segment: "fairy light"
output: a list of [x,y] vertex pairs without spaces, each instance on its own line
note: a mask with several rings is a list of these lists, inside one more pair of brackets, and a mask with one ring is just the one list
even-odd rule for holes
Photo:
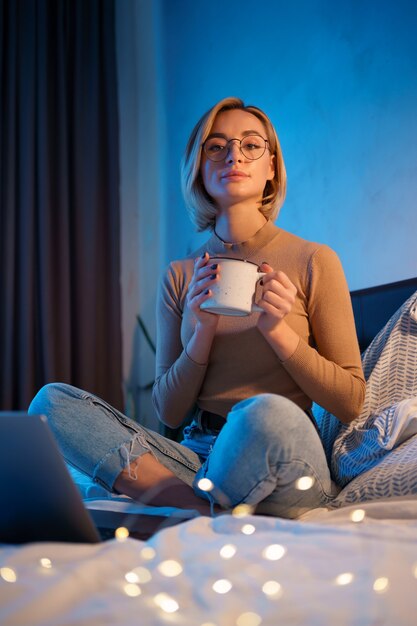
[[158,569],[161,574],[167,577],[175,577],[181,574],[183,570],[182,565],[178,561],[172,560],[165,560],[158,565]]
[[265,559],[270,560],[278,560],[282,558],[286,552],[286,548],[279,544],[271,544],[262,551],[262,555]]
[[136,577],[136,581],[132,582],[137,582],[143,584],[151,581],[152,577],[152,576],[151,572],[146,568],[140,566],[135,568],[125,576],[132,575]]
[[382,594],[380,593],[384,593],[388,590],[389,584],[389,579],[386,577],[380,577],[375,580],[373,586],[373,590],[377,593]]
[[246,524],[242,526],[241,531],[242,533],[246,535],[250,535],[254,533],[256,529],[254,525],[250,524]]
[[125,527],[120,527],[116,529],[115,533],[115,537],[117,541],[122,542],[126,541],[126,540],[129,536],[129,532],[127,528]]
[[271,597],[275,596],[276,597],[280,595],[282,591],[282,587],[281,587],[280,583],[274,580],[269,580],[271,581],[267,581],[263,584],[262,589],[263,593],[268,596]]
[[416,562],[413,566],[412,573],[413,571],[413,575],[416,579],[417,577],[417,564]]
[[311,489],[314,484],[315,480],[312,476],[302,476],[297,480],[295,484],[297,489],[299,490],[306,491],[310,489]]
[[214,486],[214,485],[210,479],[206,478],[203,478],[198,481],[197,485],[199,489],[205,492],[209,492],[213,490]]
[[150,546],[146,546],[141,550],[140,554],[144,560],[145,560],[149,561],[154,559],[156,555],[156,551],[151,547]]
[[238,504],[240,505],[235,506],[232,511],[232,515],[237,518],[242,518],[246,516],[251,515],[254,511],[254,507],[248,504]]
[[337,576],[335,580],[335,584],[341,586],[347,585],[353,582],[354,576],[353,574],[349,572],[345,572]]
[[257,614],[253,612],[245,612],[247,613],[243,613],[237,618],[236,622],[236,626],[258,626],[262,623],[262,618]]
[[211,622],[205,622],[200,625],[201,626],[218,626],[215,623]]
[[220,550],[220,556],[224,559],[229,559],[233,557],[236,554],[237,550],[236,546],[232,544],[225,544]]
[[352,522],[358,523],[363,521],[366,515],[365,511],[362,509],[356,509],[351,513],[350,518]]
[[125,578],[128,583],[137,583],[139,582],[139,578],[136,572],[132,571],[130,571],[125,574]]
[[3,567],[1,568],[0,569],[0,577],[6,582],[11,583],[15,583],[17,580],[17,575],[14,569],[13,569],[9,567]]
[[212,588],[216,593],[221,594],[225,594],[229,592],[232,588],[232,584],[229,580],[225,579],[220,579],[216,581],[213,583]]
[[52,567],[52,563],[50,559],[43,557],[45,558],[40,558],[39,562],[42,568],[49,569],[53,568]]
[[155,604],[162,610],[167,613],[172,613],[176,612],[179,608],[179,606],[175,599],[165,593],[158,593],[154,598]]
[[124,585],[124,591],[127,596],[132,597],[136,597],[142,594],[140,587],[137,584],[133,583],[128,583]]

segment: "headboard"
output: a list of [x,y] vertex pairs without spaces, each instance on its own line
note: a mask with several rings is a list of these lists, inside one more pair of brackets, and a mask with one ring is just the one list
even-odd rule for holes
[[417,277],[414,278],[360,290],[351,291],[351,296],[358,338],[361,351],[362,353],[373,339],[399,307],[417,290]]

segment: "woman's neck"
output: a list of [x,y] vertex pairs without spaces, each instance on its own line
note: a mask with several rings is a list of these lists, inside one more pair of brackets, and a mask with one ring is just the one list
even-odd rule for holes
[[246,241],[255,235],[265,224],[268,220],[258,211],[255,212],[252,210],[249,216],[244,212],[236,211],[227,213],[221,212],[216,219],[215,231],[218,237],[223,241],[229,243],[238,243]]

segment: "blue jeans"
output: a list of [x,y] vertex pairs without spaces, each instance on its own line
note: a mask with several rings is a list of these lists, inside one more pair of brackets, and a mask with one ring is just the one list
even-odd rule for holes
[[[46,415],[62,453],[67,462],[110,491],[118,475],[135,459],[148,452],[201,496],[228,508],[244,502],[256,507],[256,513],[293,518],[315,507],[326,506],[338,492],[331,479],[322,444],[315,428],[305,412],[288,399],[271,394],[259,395],[237,403],[228,415],[226,424],[219,434],[203,432],[194,424],[186,431],[183,445],[141,426],[92,394],[63,383],[57,383],[44,386],[32,401],[28,412]],[[198,483],[201,478],[209,478],[215,487],[210,493],[200,491]],[[298,480],[307,476],[312,479],[312,487],[306,490],[300,490]]]

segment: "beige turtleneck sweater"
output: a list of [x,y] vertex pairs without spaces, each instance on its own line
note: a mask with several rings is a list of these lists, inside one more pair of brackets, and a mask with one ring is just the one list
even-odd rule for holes
[[[253,237],[243,243],[233,244],[225,243],[214,233],[206,244],[187,258],[170,264],[161,281],[157,306],[157,348],[156,379],[153,391],[153,400],[159,419],[165,423],[181,421],[194,406],[226,417],[232,406],[240,400],[265,392],[283,395],[304,409],[311,407],[313,401],[322,406],[344,422],[352,420],[359,414],[364,398],[365,386],[350,297],[342,267],[336,254],[328,246],[306,241],[277,227],[268,221]],[[286,318],[288,325],[301,336],[297,349],[289,359],[282,363],[257,328],[258,312],[246,317],[229,317],[221,316],[208,362],[202,365],[195,362],[187,355],[185,347],[193,334],[195,319],[185,304],[188,285],[192,277],[195,258],[202,255],[205,250],[212,256],[227,256],[250,260],[260,265],[265,260],[273,269],[284,271],[297,288],[297,298],[292,310]]]

